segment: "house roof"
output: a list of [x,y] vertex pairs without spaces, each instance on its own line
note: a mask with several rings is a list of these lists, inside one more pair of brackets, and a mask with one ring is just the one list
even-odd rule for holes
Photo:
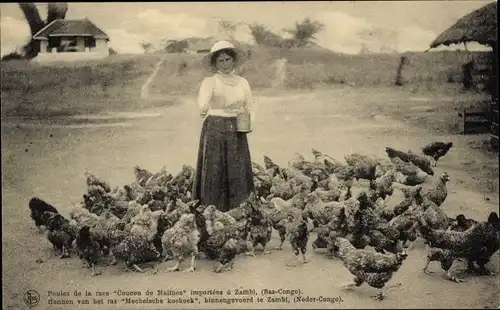
[[71,20],[57,19],[50,23],[39,31],[32,37],[35,39],[39,39],[41,40],[46,39],[50,36],[74,35],[83,36],[91,36],[96,38],[100,38],[109,39],[108,35],[89,20],[86,18],[81,20]]

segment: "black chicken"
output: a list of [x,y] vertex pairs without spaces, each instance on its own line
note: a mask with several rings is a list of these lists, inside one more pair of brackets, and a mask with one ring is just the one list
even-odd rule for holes
[[31,217],[34,221],[35,222],[35,226],[40,230],[41,225],[42,226],[47,226],[47,222],[43,220],[43,216],[44,212],[49,212],[57,214],[58,210],[53,206],[49,204],[41,199],[37,197],[32,197],[29,202],[29,206],[31,213]]
[[72,247],[72,243],[75,237],[71,230],[68,230],[69,221],[59,214],[47,211],[42,215],[42,217],[46,224],[47,230],[47,237],[55,249],[60,252],[59,258],[63,258],[70,257],[69,251]]
[[447,153],[453,145],[453,143],[451,142],[443,143],[445,142],[433,142],[423,147],[422,150],[423,154],[430,156],[434,159],[434,166],[436,166],[438,160],[442,157],[447,154]]
[[472,227],[473,226],[479,223],[479,222],[473,219],[468,219],[462,214],[458,214],[455,220],[455,223],[450,226],[450,230],[455,231],[465,231]]
[[99,243],[93,240],[90,234],[90,226],[83,226],[79,231],[76,240],[76,245],[78,252],[79,256],[92,270],[91,276],[98,275],[102,272],[95,270],[95,265],[97,264],[100,257],[101,251]]

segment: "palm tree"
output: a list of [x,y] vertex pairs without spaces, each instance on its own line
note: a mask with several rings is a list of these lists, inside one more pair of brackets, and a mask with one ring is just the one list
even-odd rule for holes
[[289,29],[283,29],[283,31],[290,33],[296,47],[300,47],[305,45],[311,42],[316,39],[316,35],[324,29],[325,25],[318,21],[314,21],[309,18],[305,18],[302,22],[296,22],[295,28]]
[[255,24],[251,25],[248,25],[251,34],[254,39],[255,43],[261,45],[275,47],[281,47],[283,39],[282,37],[278,35],[267,29],[267,27],[261,24]]

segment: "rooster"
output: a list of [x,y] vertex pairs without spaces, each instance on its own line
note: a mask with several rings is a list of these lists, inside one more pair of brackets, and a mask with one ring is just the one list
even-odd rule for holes
[[382,300],[386,297],[382,290],[387,282],[392,278],[394,272],[398,271],[407,256],[405,252],[394,254],[384,254],[362,249],[356,249],[346,238],[336,237],[334,244],[334,254],[341,259],[344,265],[355,278],[353,283],[349,283],[342,288],[350,288],[354,286],[359,287],[365,282],[369,285],[378,289],[378,294],[372,297],[376,300]]
[[246,255],[255,256],[254,250],[257,245],[260,244],[263,250],[263,254],[269,254],[272,252],[264,250],[271,238],[272,230],[273,228],[272,223],[268,216],[261,210],[255,207],[253,203],[249,202],[248,204],[250,205],[252,210],[250,214],[249,219],[246,224],[247,224],[248,238],[247,246],[249,249],[249,253],[248,251]]
[[100,258],[101,250],[99,243],[93,240],[90,234],[90,226],[83,226],[79,231],[75,241],[79,256],[92,270],[91,276],[99,275],[101,272],[95,270],[95,266],[98,262]]
[[290,267],[295,267],[297,258],[300,252],[302,255],[302,263],[307,263],[308,261],[305,255],[307,247],[309,236],[309,231],[307,225],[307,220],[300,210],[292,209],[287,212],[284,227],[285,227],[286,235],[287,240],[289,241],[292,247],[294,254],[292,263],[285,264]]
[[195,215],[191,214],[182,214],[179,220],[175,223],[173,227],[165,231],[161,239],[163,248],[166,252],[169,251],[173,254],[172,256],[176,261],[176,265],[166,270],[171,271],[175,271],[179,270],[181,264],[186,258],[190,257],[190,266],[183,271],[190,272],[195,271],[195,259],[198,254],[198,243],[200,240],[200,233],[197,228]]

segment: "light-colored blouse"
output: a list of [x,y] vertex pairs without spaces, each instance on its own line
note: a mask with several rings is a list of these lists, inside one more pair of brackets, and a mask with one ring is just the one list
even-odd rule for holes
[[255,110],[256,106],[252,96],[250,85],[246,79],[233,73],[231,74],[225,74],[218,72],[212,76],[204,78],[201,85],[198,96],[198,106],[202,112],[207,112],[208,115],[229,116],[236,116],[237,112],[243,109],[247,109],[251,114],[252,124],[255,119]]

